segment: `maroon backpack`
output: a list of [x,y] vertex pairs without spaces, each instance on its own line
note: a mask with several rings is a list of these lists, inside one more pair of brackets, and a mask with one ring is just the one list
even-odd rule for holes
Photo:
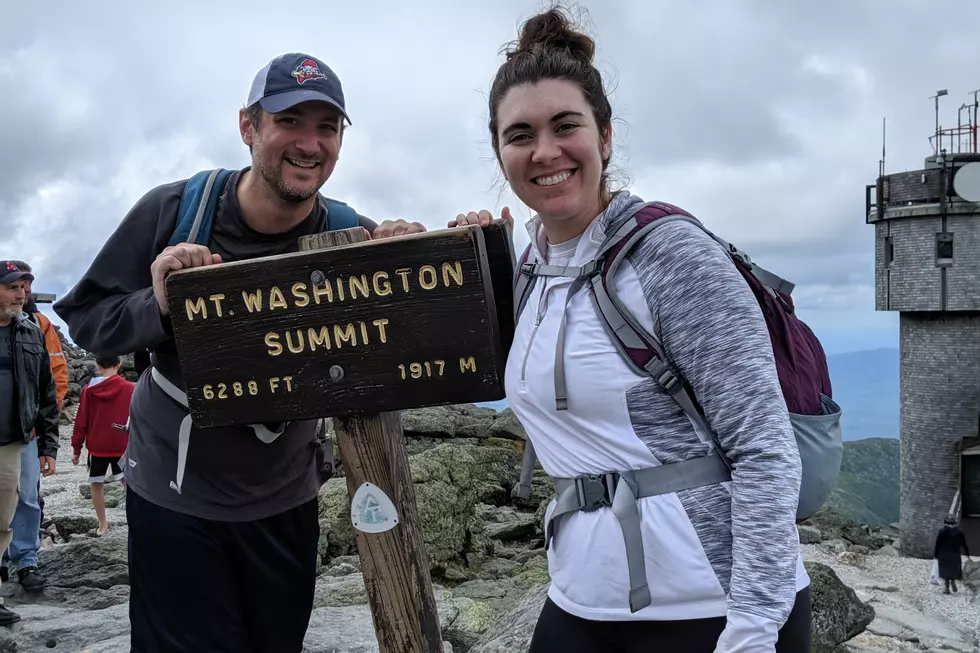
[[[533,249],[528,245],[518,265],[515,289],[515,321],[519,318],[537,276],[561,276],[574,278],[569,297],[585,286],[611,339],[626,362],[635,372],[652,376],[702,430],[711,436],[711,443],[720,453],[717,438],[705,419],[689,385],[668,363],[659,339],[641,327],[617,298],[612,280],[619,265],[638,242],[659,225],[678,220],[689,222],[702,229],[721,245],[752,291],[765,317],[772,345],[779,380],[802,460],[803,476],[797,518],[801,520],[808,518],[825,503],[836,483],[843,451],[840,425],[841,409],[833,400],[826,355],[816,335],[796,314],[791,294],[794,285],[753,263],[747,255],[709,231],[694,216],[675,206],[660,202],[650,202],[612,223],[595,259],[580,267],[551,266],[529,260]],[[535,455],[528,440],[518,495],[525,498],[529,495]],[[568,409],[560,355],[556,360],[556,410]],[[560,330],[558,352],[562,351],[563,325]]]

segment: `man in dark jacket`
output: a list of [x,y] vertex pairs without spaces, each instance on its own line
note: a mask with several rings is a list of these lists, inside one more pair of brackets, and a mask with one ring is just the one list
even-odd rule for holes
[[[58,442],[59,408],[55,384],[42,331],[23,311],[26,298],[25,283],[34,279],[30,273],[19,268],[15,261],[0,260],[0,551],[6,550],[12,539],[11,523],[17,506],[22,452],[31,439],[32,431],[36,432],[40,470],[44,476],[55,474]],[[5,606],[0,606],[0,625],[10,626],[21,618]]]
[[[323,62],[304,54],[287,54],[276,58],[256,74],[246,107],[239,112],[240,135],[251,153],[251,166],[232,173],[221,190],[208,246],[185,243],[169,246],[186,180],[168,183],[146,192],[117,227],[78,284],[53,307],[67,324],[73,341],[88,350],[117,356],[149,348],[153,367],[137,381],[130,408],[129,441],[124,459],[129,547],[131,644],[135,652],[154,653],[171,650],[300,653],[313,605],[319,533],[317,494],[329,471],[318,453],[317,420],[291,421],[272,442],[260,441],[248,426],[180,429],[188,410],[167,390],[182,393],[184,388],[164,286],[165,276],[173,270],[296,252],[299,238],[322,231],[327,209],[319,190],[332,173],[339,157],[347,114],[340,80]],[[361,217],[360,224],[376,238],[425,230],[422,225],[401,220],[376,223]]]

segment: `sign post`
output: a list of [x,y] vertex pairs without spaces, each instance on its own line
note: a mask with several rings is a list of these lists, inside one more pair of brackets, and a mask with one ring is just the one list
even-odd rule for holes
[[[404,651],[424,653],[443,653],[442,638],[429,570],[429,564],[418,522],[416,501],[400,414],[396,412],[334,418],[334,426],[348,489],[356,543],[381,653]],[[320,249],[367,239],[367,232],[361,228],[321,233],[301,239],[300,250]]]
[[357,547],[381,653],[443,653],[442,639],[399,410],[426,406],[503,399],[503,373],[513,330],[512,303],[513,252],[506,222],[497,221],[488,228],[466,227],[373,241],[362,228],[327,232],[301,238],[298,253],[180,271],[167,276],[167,295],[192,418],[198,427],[332,417],[345,472]]

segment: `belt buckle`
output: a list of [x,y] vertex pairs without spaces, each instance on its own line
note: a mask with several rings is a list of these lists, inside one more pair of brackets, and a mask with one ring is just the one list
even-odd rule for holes
[[599,509],[603,507],[610,507],[612,504],[605,481],[605,474],[598,475],[589,475],[581,476],[576,479],[577,489],[579,494],[580,510],[584,512],[591,512]]

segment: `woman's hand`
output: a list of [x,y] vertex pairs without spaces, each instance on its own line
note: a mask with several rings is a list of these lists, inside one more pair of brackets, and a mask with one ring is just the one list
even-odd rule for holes
[[[488,226],[494,218],[490,212],[486,210],[481,210],[477,212],[472,211],[465,214],[461,213],[457,215],[455,219],[450,221],[447,226],[451,228],[459,226],[474,225],[478,225],[482,227]],[[505,206],[502,210],[500,217],[513,226],[514,221],[509,208]]]

